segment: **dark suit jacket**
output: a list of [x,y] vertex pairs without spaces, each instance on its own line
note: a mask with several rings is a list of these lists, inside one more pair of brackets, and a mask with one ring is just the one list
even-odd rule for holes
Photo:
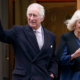
[[56,36],[51,32],[44,28],[43,27],[44,33],[44,44],[41,50],[39,50],[39,49],[35,35],[32,29],[29,25],[22,26],[16,25],[12,27],[12,29],[7,30],[3,30],[2,25],[1,27],[1,22],[0,25],[0,41],[7,43],[12,44],[13,50],[14,50],[15,60],[15,67],[13,73],[13,80],[53,80],[52,76],[51,78],[49,72],[52,72],[54,75],[56,79],[58,70],[57,60],[54,53],[55,49],[55,42],[56,44],[55,40]]
[[[57,48],[56,53],[57,58],[60,59],[63,53],[63,51],[66,45],[67,45],[68,49],[68,54],[70,55],[74,53],[79,47],[78,43],[77,42],[75,34],[74,36],[74,31],[73,31],[66,33],[62,34]],[[74,61],[74,65],[70,65],[71,70],[75,72],[78,71],[80,71],[80,57],[78,57],[73,60]]]

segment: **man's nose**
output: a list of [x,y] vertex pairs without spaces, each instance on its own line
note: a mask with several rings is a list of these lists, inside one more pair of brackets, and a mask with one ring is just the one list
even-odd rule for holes
[[32,14],[31,19],[32,21],[34,18]]

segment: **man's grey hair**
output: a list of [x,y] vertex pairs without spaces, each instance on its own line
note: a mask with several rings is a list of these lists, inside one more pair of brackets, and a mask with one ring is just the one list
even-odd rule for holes
[[42,19],[45,14],[45,10],[44,7],[40,4],[36,3],[32,3],[32,4],[28,6],[26,14],[26,16],[28,16],[29,10],[29,9],[34,6],[39,8],[41,10],[39,12]]
[[72,18],[67,20],[64,22],[67,26],[67,28],[69,31],[73,31],[75,28],[77,20],[79,20],[80,18],[80,10],[79,10],[75,11],[75,12],[72,17]]

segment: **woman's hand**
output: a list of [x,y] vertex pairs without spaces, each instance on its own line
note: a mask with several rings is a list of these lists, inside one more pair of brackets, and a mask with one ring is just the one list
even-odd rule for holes
[[76,50],[75,53],[74,52],[71,56],[71,60],[74,60],[72,59],[76,58],[80,56],[80,48]]

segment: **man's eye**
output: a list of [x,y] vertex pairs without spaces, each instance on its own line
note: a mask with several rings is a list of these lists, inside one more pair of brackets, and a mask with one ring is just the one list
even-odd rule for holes
[[31,14],[28,15],[31,16]]
[[36,15],[32,15],[35,17],[36,17]]

